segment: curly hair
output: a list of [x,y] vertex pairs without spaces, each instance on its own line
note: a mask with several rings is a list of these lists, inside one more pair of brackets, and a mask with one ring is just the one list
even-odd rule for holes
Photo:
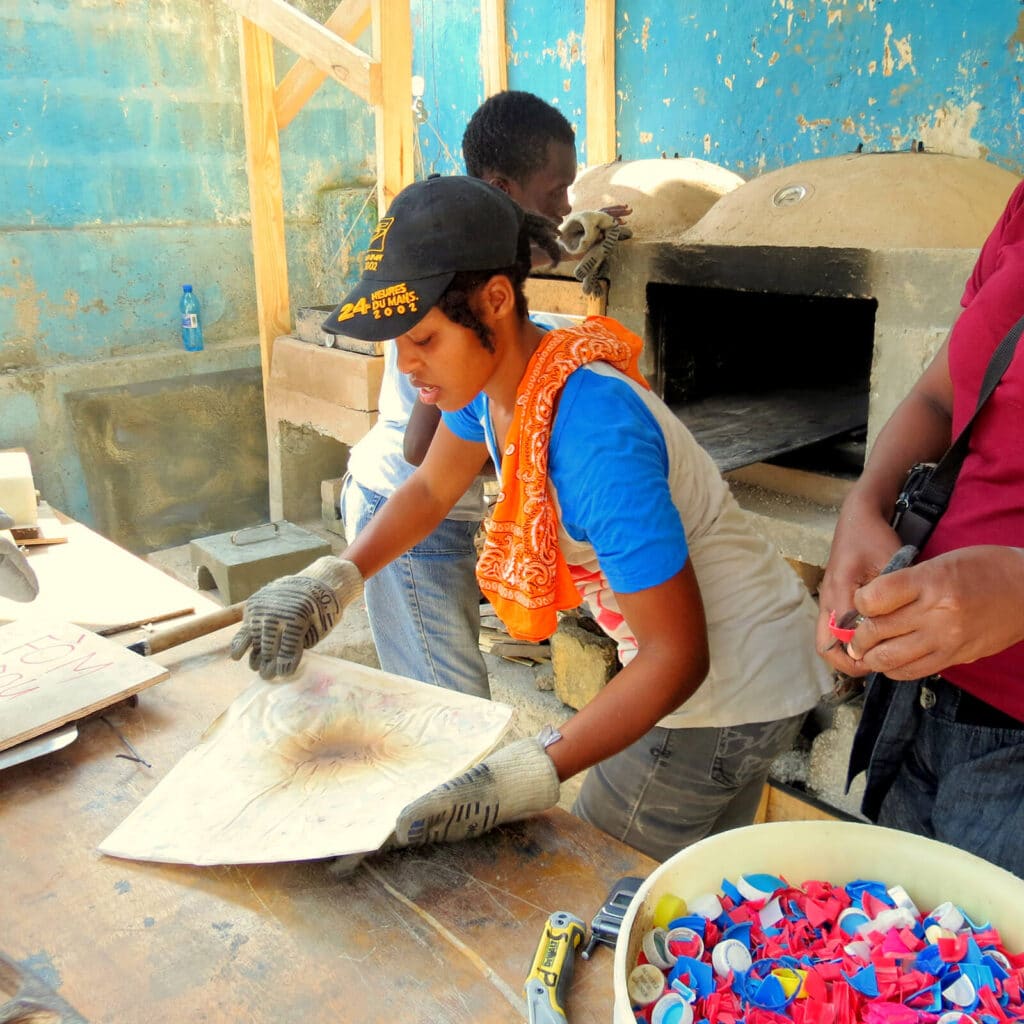
[[547,160],[547,147],[550,140],[575,146],[575,133],[569,122],[558,109],[529,92],[510,90],[494,94],[483,103],[470,118],[462,140],[463,157],[468,175],[482,179],[494,173],[521,184],[544,166]]
[[481,271],[462,271],[457,273],[439,300],[437,306],[447,318],[475,333],[487,351],[494,352],[492,332],[477,315],[473,307],[473,297],[486,282],[496,275],[502,275],[509,278],[516,292],[516,311],[520,321],[528,316],[528,305],[523,285],[531,269],[531,251],[533,246],[543,249],[552,259],[553,265],[559,261],[558,226],[539,214],[526,212],[519,236],[516,261],[511,267]]

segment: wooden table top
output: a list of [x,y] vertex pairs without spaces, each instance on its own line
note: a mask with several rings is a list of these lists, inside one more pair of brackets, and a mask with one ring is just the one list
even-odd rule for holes
[[[224,656],[235,626],[153,657],[172,672],[170,679],[141,694],[137,707],[121,706],[81,725],[78,741],[58,752],[0,771],[0,952],[36,973],[93,1024],[209,1022],[268,1024],[362,1022],[480,1022],[526,1020],[523,984],[549,913],[567,909],[588,923],[616,880],[625,875],[648,876],[657,863],[558,809],[471,841],[374,855],[343,879],[332,873],[330,860],[202,868],[120,860],[99,855],[95,848],[197,741],[210,723],[252,680],[247,667]],[[612,950],[600,947],[589,961],[578,960],[567,1006],[573,1024],[608,1022],[612,1016]],[[122,757],[127,750],[109,720],[153,768]]]

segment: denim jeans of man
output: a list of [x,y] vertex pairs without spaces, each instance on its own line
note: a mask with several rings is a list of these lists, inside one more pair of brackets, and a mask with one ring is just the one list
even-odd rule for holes
[[590,769],[572,811],[601,830],[660,861],[707,836],[753,822],[772,760],[792,748],[806,714],[801,714],[777,721],[718,728],[669,729],[657,726],[628,748]]
[[[382,670],[487,699],[491,697],[486,664],[479,649],[480,594],[475,575],[477,522],[445,519],[433,533],[365,582],[364,596],[368,617]],[[350,543],[388,499],[346,477],[339,504],[347,536]]]
[[978,855],[1024,878],[1024,725],[986,707],[940,676],[910,681],[893,681],[884,676],[871,677],[850,760],[850,779],[863,769],[868,772],[862,812],[878,824],[936,839]]

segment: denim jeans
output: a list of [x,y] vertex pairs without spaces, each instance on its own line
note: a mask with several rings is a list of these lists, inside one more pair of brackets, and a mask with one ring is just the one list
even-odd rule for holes
[[[364,597],[371,629],[382,670],[475,696],[491,697],[486,664],[479,649],[480,595],[475,574],[477,556],[474,542],[479,522],[445,519],[434,532],[365,582]],[[386,498],[346,477],[339,502],[347,536],[350,542],[386,502]]]
[[779,755],[791,749],[805,717],[804,713],[783,720],[718,728],[669,729],[657,726],[627,749],[589,769],[572,812],[607,833],[660,861],[707,836],[753,822],[772,761]]
[[864,814],[881,825],[933,838],[963,849],[1024,877],[1024,728],[960,721],[962,691],[939,676],[913,681],[893,681],[884,676],[872,677],[851,755],[850,778],[865,767],[868,773],[863,806]]

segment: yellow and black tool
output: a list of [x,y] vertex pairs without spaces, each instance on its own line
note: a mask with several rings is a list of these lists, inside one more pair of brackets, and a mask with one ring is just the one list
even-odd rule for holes
[[567,1024],[566,998],[572,979],[576,952],[585,939],[586,927],[583,921],[568,912],[559,911],[549,915],[525,985],[529,1024]]

